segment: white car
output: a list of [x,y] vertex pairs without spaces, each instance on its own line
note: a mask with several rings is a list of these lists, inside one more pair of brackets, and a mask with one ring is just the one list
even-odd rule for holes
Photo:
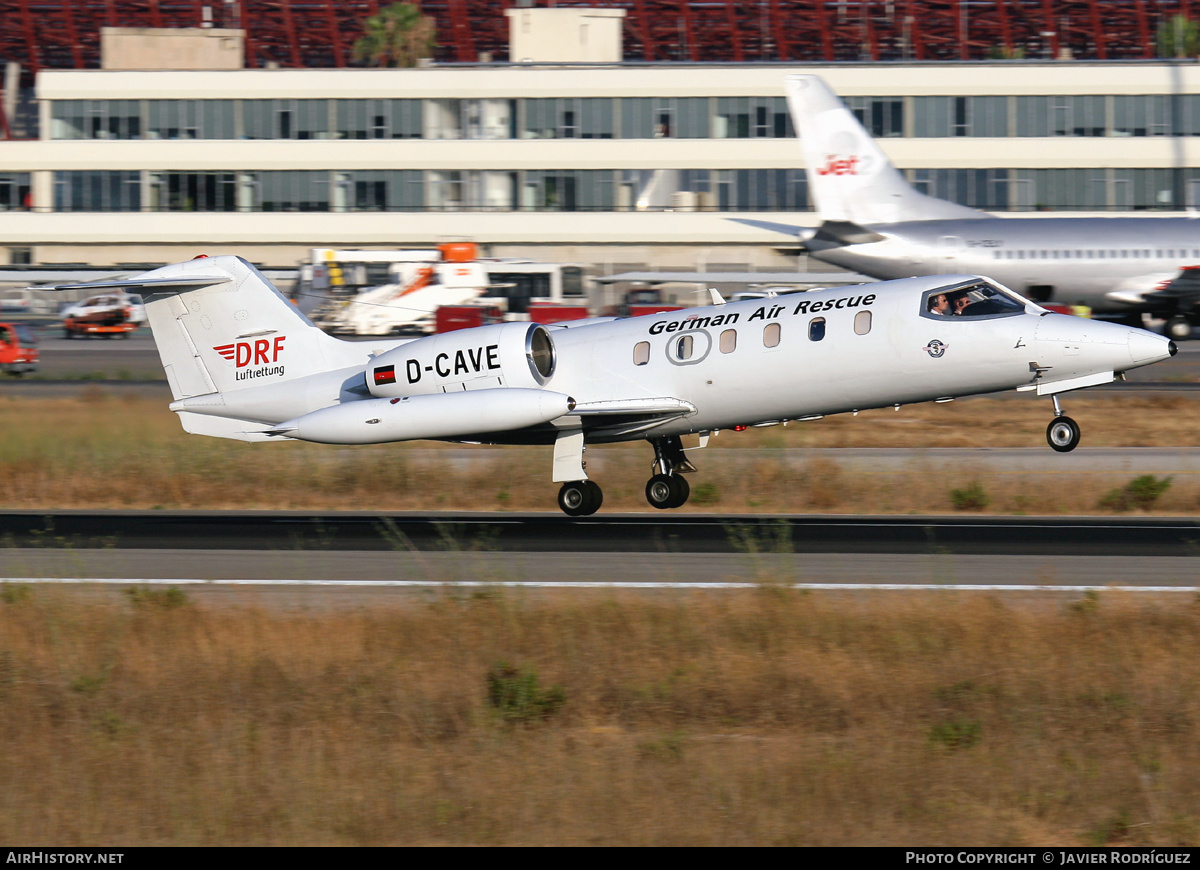
[[94,334],[126,336],[146,321],[145,309],[140,296],[121,292],[110,292],[96,295],[64,308],[59,315],[63,323],[65,338]]
[[44,298],[37,295],[32,289],[13,289],[5,292],[0,297],[0,312],[28,314],[44,314],[52,312],[54,308],[53,303]]

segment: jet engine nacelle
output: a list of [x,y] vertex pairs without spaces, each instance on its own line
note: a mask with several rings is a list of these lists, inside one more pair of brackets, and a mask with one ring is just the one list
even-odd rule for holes
[[273,427],[265,433],[313,442],[336,444],[364,444],[426,439],[451,439],[536,426],[569,413],[575,406],[575,400],[561,393],[531,388],[507,388],[462,391],[386,399],[363,399],[323,408]]
[[376,357],[366,366],[366,383],[371,394],[378,397],[409,396],[450,391],[498,387],[540,388],[553,376],[556,360],[553,341],[544,326],[525,322],[513,322],[453,331],[416,340]]

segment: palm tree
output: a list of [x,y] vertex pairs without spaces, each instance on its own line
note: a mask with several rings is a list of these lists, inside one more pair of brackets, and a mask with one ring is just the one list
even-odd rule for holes
[[364,24],[365,35],[354,43],[353,53],[356,60],[370,62],[380,67],[414,67],[419,60],[430,57],[436,44],[436,26],[433,18],[421,14],[419,8],[410,3],[396,3],[367,18]]
[[1159,24],[1157,35],[1158,56],[1164,58],[1195,58],[1200,51],[1200,29],[1195,22],[1182,15],[1175,15]]

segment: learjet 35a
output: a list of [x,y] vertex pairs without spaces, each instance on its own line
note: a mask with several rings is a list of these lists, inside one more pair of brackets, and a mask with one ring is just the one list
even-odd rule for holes
[[405,341],[347,342],[325,334],[288,302],[254,266],[237,256],[218,256],[167,266],[127,280],[73,286],[77,289],[120,289],[141,293],[182,426],[187,432],[254,442],[298,440],[332,444],[366,444],[424,439],[491,444],[552,445],[552,480],[561,483],[558,504],[569,516],[590,515],[600,507],[603,492],[585,471],[584,452],[589,444],[645,439],[655,452],[645,496],[654,508],[679,507],[690,495],[684,473],[694,471],[680,437],[698,434],[701,447],[718,430],[814,419],[833,414],[1011,390],[1051,397],[1055,409],[1046,434],[1052,448],[1069,452],[1080,440],[1079,426],[1060,410],[1058,393],[1110,382],[1124,371],[1165,359],[1177,351],[1172,341],[1144,330],[1053,313],[984,278],[966,275],[929,276],[721,304],[626,319],[606,318],[546,326],[521,321],[489,325]]

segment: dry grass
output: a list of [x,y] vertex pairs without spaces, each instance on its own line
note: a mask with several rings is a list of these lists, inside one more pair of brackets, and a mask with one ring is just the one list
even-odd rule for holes
[[[1029,609],[975,596],[840,598],[780,590],[642,596],[590,593],[392,599],[357,611],[290,612],[117,594],[81,606],[78,592],[9,588],[0,604],[0,742],[5,760],[0,802],[0,841],[12,844],[535,844],[1036,845],[1195,844],[1200,838],[1200,606],[1133,601],[1116,593]],[[527,695],[500,708],[489,699],[488,675],[505,665],[526,678]],[[543,704],[557,685],[562,704]]]
[[[0,402],[0,507],[32,509],[95,508],[171,508],[447,510],[553,510],[555,486],[549,482],[550,448],[475,448],[482,459],[465,463],[444,460],[444,446],[429,442],[347,448],[293,443],[256,445],[187,435],[162,401],[110,395],[93,386],[71,399],[10,399]],[[702,471],[692,478],[693,496],[685,511],[936,513],[954,510],[953,490],[967,487],[978,477],[969,466],[918,459],[900,473],[850,472],[834,459],[816,459],[798,467],[784,466],[768,449],[787,447],[1044,447],[1043,432],[1049,416],[1045,401],[988,399],[844,415],[817,422],[736,433],[724,432],[696,457]],[[1085,446],[1193,446],[1200,427],[1200,402],[1190,397],[1108,395],[1071,397],[1068,408],[1085,429]],[[997,474],[980,478],[991,513],[1069,513],[1108,512],[1098,506],[1105,493],[1125,480],[1102,474],[1028,476]],[[605,488],[605,510],[647,510],[643,493],[652,455],[645,442],[594,447],[588,454],[589,466]],[[1161,513],[1191,513],[1200,501],[1200,486],[1180,476],[1154,508]],[[767,448],[767,453],[737,455],[736,447]]]

